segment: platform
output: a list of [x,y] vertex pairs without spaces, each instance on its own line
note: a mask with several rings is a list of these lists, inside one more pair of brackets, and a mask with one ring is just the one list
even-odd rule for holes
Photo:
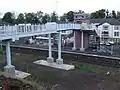
[[74,65],[70,65],[66,64],[59,65],[54,62],[55,63],[49,63],[45,60],[39,60],[32,63],[34,63],[40,65],[42,65],[54,68],[65,70],[70,70],[75,69],[75,66]]
[[17,78],[21,78],[22,79],[27,77],[27,76],[31,75],[31,74],[24,72],[16,70],[15,69],[15,74]]

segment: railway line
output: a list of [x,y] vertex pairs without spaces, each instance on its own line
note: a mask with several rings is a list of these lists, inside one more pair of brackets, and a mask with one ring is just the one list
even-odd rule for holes
[[[80,62],[93,64],[98,65],[106,66],[111,67],[120,68],[120,58],[108,56],[104,56],[91,54],[80,53],[67,51],[62,51],[62,58],[65,60]],[[15,45],[11,45],[12,52],[21,53],[36,55],[45,56],[47,57],[48,55],[48,49],[38,48],[33,47],[21,46]],[[52,50],[52,54],[55,59],[57,58],[57,50]]]

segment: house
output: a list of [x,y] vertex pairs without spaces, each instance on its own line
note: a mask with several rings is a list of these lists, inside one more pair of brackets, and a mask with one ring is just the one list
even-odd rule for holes
[[78,12],[74,12],[74,22],[81,23],[79,24],[84,23],[89,23],[90,15],[86,13],[80,11]]
[[[75,32],[74,36],[75,34],[75,44],[73,49],[75,50],[76,49],[80,49],[80,51],[83,51],[89,47],[90,47],[94,46],[92,44],[96,42],[97,38],[96,39],[97,35],[96,30],[95,32],[96,26],[94,24],[90,24],[90,15],[86,13],[85,13],[80,10],[81,11],[75,12],[74,13],[74,21],[75,23],[79,23],[81,27],[81,30],[77,30],[73,32]],[[83,39],[83,43],[82,40],[82,38]],[[83,35],[83,38],[82,37]]]
[[90,25],[91,23],[94,27],[95,25],[95,30],[97,34],[100,38],[100,41],[109,41],[120,42],[120,21],[117,20],[113,18],[108,18],[110,19],[91,19],[90,21]]

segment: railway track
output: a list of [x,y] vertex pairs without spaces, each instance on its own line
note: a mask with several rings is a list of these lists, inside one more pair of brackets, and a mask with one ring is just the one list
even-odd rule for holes
[[[99,65],[112,67],[119,68],[120,68],[120,58],[115,57],[103,56],[90,54],[80,53],[74,52],[62,51],[62,58],[65,60],[80,62],[88,63],[93,64]],[[47,57],[48,55],[48,49],[37,48],[31,47],[21,46],[11,45],[12,52],[21,53],[36,55],[45,56]],[[56,59],[57,57],[57,50],[53,50],[52,53],[54,58]]]

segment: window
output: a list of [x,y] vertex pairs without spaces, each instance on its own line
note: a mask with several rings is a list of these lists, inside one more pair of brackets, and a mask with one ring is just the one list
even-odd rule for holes
[[109,33],[104,31],[104,32],[101,33],[105,35],[109,34]]
[[119,26],[114,26],[114,30],[119,30]]
[[82,19],[85,17],[82,15],[80,15],[79,18]]
[[90,40],[93,40],[94,38],[93,34],[92,36],[91,34],[89,37]]
[[119,36],[119,32],[114,32],[114,36]]
[[103,30],[108,30],[108,26],[103,26]]

